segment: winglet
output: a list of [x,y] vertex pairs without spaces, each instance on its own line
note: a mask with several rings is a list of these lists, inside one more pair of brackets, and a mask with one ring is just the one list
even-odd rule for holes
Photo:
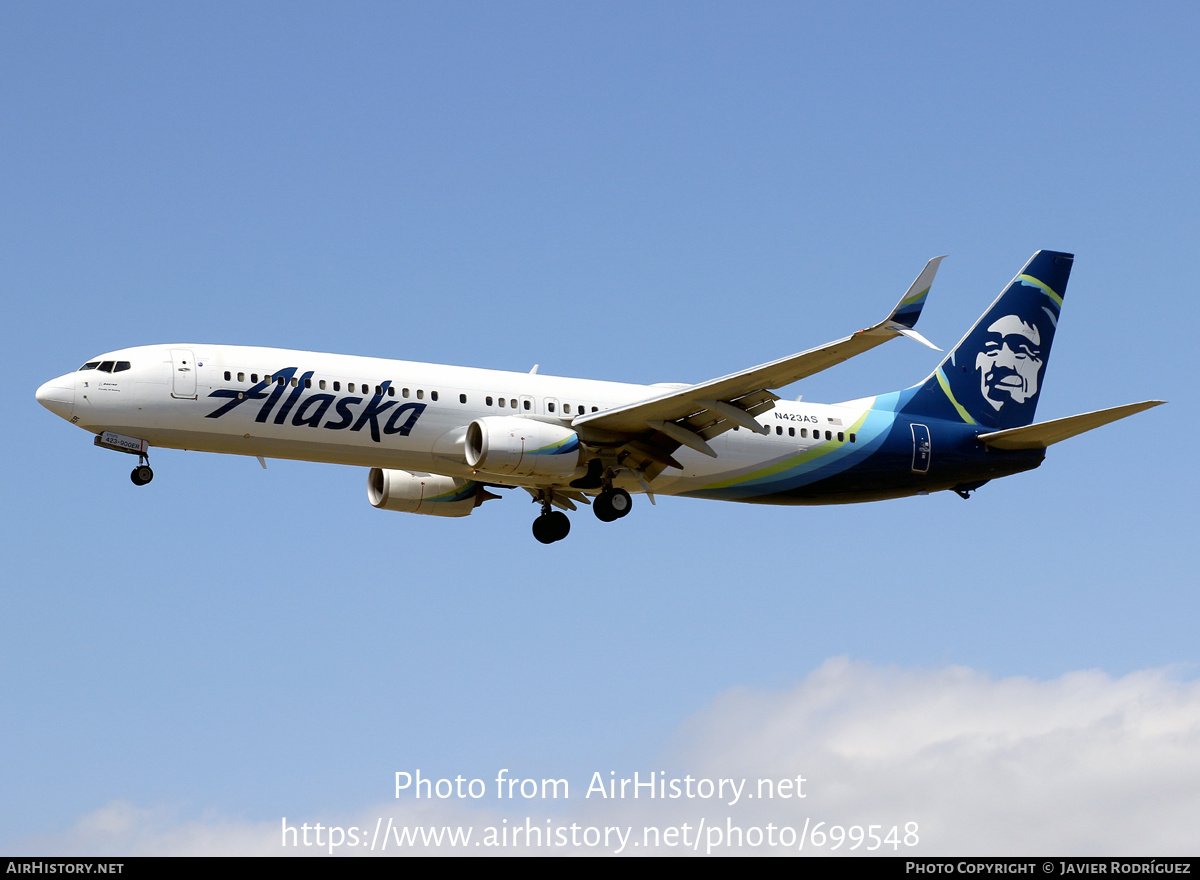
[[[901,327],[912,330],[919,317],[941,261],[946,258],[944,254],[929,261],[889,316],[887,321],[895,324],[898,331]],[[928,344],[923,338],[918,340]]]
[[920,343],[936,351],[943,351],[941,349],[915,330],[911,328],[899,325],[895,325],[892,321],[892,329],[894,329],[899,333]]

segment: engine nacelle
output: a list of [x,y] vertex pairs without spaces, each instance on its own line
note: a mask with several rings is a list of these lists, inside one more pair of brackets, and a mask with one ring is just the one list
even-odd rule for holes
[[490,474],[520,476],[567,476],[575,473],[580,464],[581,448],[578,435],[569,428],[529,419],[506,417],[486,417],[474,421],[468,426],[465,447],[466,460],[470,467]]
[[378,468],[371,468],[368,478],[368,499],[375,508],[427,515],[460,517],[469,515],[482,501],[496,496],[489,493],[477,482],[440,475]]

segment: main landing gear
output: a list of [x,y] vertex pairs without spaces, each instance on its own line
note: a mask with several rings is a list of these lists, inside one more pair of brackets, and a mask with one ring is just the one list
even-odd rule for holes
[[[598,519],[604,522],[612,522],[627,515],[632,510],[632,500],[630,495],[626,490],[614,487],[613,482],[616,473],[611,467],[598,474],[593,468],[589,467],[589,476],[596,476],[598,485],[603,487],[601,492],[596,496],[592,504],[593,511]],[[594,459],[589,465],[595,463]]]
[[598,519],[604,522],[612,522],[627,515],[632,507],[632,500],[630,494],[623,489],[610,486],[596,496],[592,505],[593,511]]
[[544,544],[550,544],[564,539],[570,531],[570,521],[566,514],[560,511],[551,511],[552,490],[542,490],[539,494],[539,498],[542,508],[542,512],[534,522],[532,528],[534,536],[538,541]]
[[[541,504],[542,512],[535,520],[532,527],[534,537],[543,544],[550,544],[564,539],[570,531],[570,521],[565,513],[551,509],[554,490],[546,489],[540,491],[536,499]],[[627,515],[632,508],[632,500],[628,492],[621,488],[609,487],[596,496],[592,503],[593,510],[598,519],[604,522],[612,522]]]

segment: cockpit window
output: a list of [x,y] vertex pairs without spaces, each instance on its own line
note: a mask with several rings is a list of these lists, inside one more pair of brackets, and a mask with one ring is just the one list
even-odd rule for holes
[[104,361],[100,363],[98,368],[100,371],[110,373],[113,371],[114,361]]
[[125,371],[131,369],[131,363],[127,361],[117,361],[114,368],[113,372],[120,372]]
[[98,361],[94,361],[86,363],[79,368],[79,371],[94,370],[99,366],[100,362]]

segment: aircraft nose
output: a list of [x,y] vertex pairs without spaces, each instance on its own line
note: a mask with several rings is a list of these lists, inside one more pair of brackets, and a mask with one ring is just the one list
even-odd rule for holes
[[75,397],[75,383],[74,374],[69,374],[46,382],[37,389],[36,398],[42,405],[57,415],[68,420],[72,417]]

